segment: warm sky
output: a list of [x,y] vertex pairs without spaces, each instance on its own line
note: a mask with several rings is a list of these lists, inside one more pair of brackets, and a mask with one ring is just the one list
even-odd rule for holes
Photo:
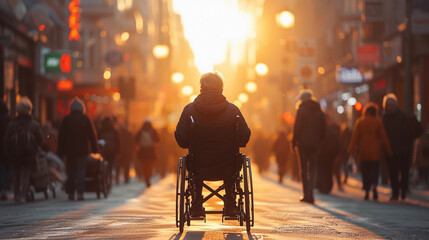
[[[213,71],[213,65],[221,63],[225,60],[228,47],[228,45],[244,47],[243,41],[253,33],[253,20],[251,14],[247,14],[239,9],[238,4],[238,0],[173,0],[173,9],[182,16],[182,20],[184,27],[185,36],[189,42],[194,53],[197,67],[201,73],[209,71]],[[235,52],[232,52],[232,57],[234,57]]]

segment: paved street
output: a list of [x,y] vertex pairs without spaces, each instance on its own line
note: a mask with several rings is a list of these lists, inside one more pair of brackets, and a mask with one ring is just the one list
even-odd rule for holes
[[[351,238],[374,239],[429,239],[429,198],[427,192],[414,191],[412,198],[404,202],[388,203],[390,190],[384,187],[380,188],[380,202],[363,201],[363,194],[360,189],[360,182],[352,178],[344,193],[334,190],[333,195],[316,195],[317,201],[315,205],[302,204],[298,200],[300,193],[300,184],[287,179],[283,184],[277,184],[275,174],[269,173],[263,176],[254,176],[255,194],[255,225],[250,236],[236,221],[221,222],[221,217],[217,215],[208,216],[207,222],[192,222],[190,227],[185,227],[184,234],[179,234],[174,222],[175,216],[175,176],[171,175],[156,182],[150,189],[144,189],[144,184],[133,181],[132,184],[116,186],[108,199],[97,200],[94,194],[85,194],[86,200],[82,202],[69,202],[63,193],[56,199],[43,200],[43,194],[36,195],[36,202],[16,206],[12,201],[0,203],[0,239],[7,239],[134,239],[301,239],[340,239]],[[206,208],[221,208],[221,202],[213,199]]]

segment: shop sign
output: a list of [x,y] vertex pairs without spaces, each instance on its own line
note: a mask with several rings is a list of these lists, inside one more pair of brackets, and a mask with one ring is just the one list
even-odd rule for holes
[[364,78],[358,68],[352,67],[341,67],[341,69],[340,70],[336,72],[336,78],[339,83],[348,84],[353,84],[362,83]]
[[381,59],[380,47],[377,45],[367,44],[369,45],[363,45],[357,46],[357,52],[356,59],[358,64],[375,64],[380,63]]
[[80,15],[81,9],[80,4],[80,0],[71,0],[68,6],[69,12],[70,10],[69,22],[69,26],[70,30],[69,35],[69,41],[77,41],[80,39],[80,35],[79,31],[80,27]]
[[298,78],[300,83],[311,83],[315,82],[316,70],[316,45],[314,40],[298,40],[297,68]]
[[364,20],[366,23],[383,22],[384,20],[384,4],[383,0],[365,0],[364,5]]
[[71,80],[67,79],[62,79],[57,82],[57,90],[60,91],[69,91],[73,89],[73,82]]
[[71,73],[72,69],[72,58],[70,53],[60,52],[56,52],[52,53],[48,53],[45,55],[44,62],[45,71],[47,72],[66,73]]
[[411,28],[412,33],[415,34],[429,34],[429,13],[418,12],[414,12],[412,15]]

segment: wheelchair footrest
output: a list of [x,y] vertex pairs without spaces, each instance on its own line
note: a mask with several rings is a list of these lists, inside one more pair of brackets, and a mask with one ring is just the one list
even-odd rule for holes
[[194,216],[196,217],[191,217],[191,220],[205,220],[205,216]]
[[239,220],[239,216],[224,216],[224,220]]

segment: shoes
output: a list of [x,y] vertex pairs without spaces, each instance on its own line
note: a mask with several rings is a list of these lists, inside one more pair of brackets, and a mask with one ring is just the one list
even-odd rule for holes
[[74,194],[69,194],[68,197],[68,199],[72,201],[76,199],[75,198]]
[[369,193],[367,190],[364,197],[364,200],[369,200]]
[[405,200],[407,196],[405,195],[407,195],[406,192],[403,192],[401,195],[401,199],[404,200]]
[[204,216],[205,214],[205,209],[201,206],[203,205],[193,205],[190,210],[192,218],[193,217],[197,217]]
[[309,204],[314,204],[314,199],[315,198],[311,197],[303,196],[305,197],[301,197],[300,200],[302,202],[311,203]]
[[83,201],[84,199],[83,194],[81,193],[79,194],[78,195],[77,200],[79,201]]
[[378,200],[378,193],[376,189],[374,189],[373,192],[373,198],[374,200]]

